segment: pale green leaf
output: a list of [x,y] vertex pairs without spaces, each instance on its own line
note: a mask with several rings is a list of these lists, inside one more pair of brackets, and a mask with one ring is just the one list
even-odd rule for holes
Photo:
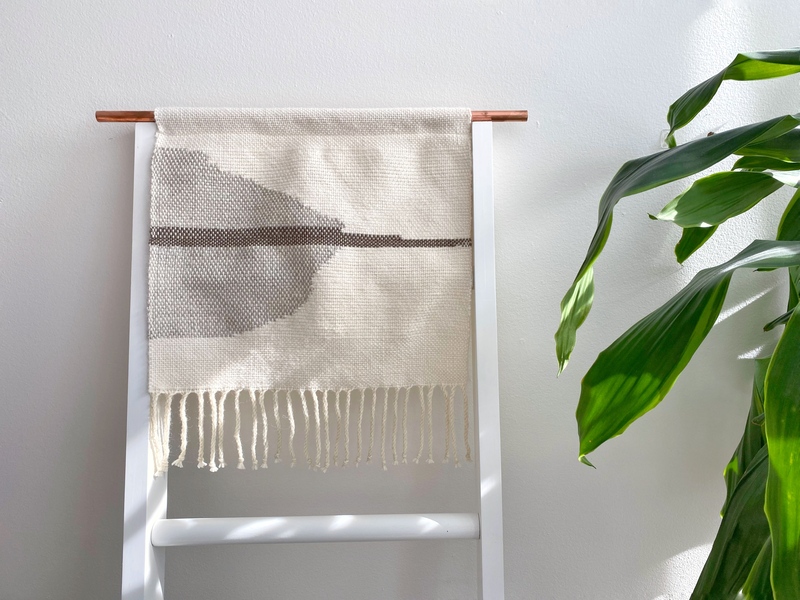
[[757,240],[728,262],[699,272],[686,287],[665,304],[637,323],[600,354],[582,381],[580,401],[576,412],[580,441],[580,457],[588,454],[610,438],[620,434],[634,421],[657,405],[668,392],[717,319],[733,272],[740,268],[778,268],[800,265],[800,243]]
[[727,67],[707,80],[689,90],[671,105],[667,117],[670,127],[668,140],[674,144],[674,132],[688,123],[711,101],[723,80],[758,80],[785,76],[800,72],[800,48],[738,54]]
[[735,216],[747,211],[767,196],[781,188],[783,184],[769,174],[745,171],[726,171],[707,176],[697,180],[689,188],[666,205],[654,218],[665,221],[671,221],[682,227],[707,227],[718,225]]
[[689,143],[625,163],[614,177],[601,198],[597,226],[584,260],[573,283],[562,302],[561,321],[556,335],[557,355],[560,369],[565,368],[575,344],[576,331],[591,310],[591,296],[585,292],[590,288],[593,277],[591,268],[601,253],[611,229],[613,210],[620,199],[694,174],[718,162],[746,144],[781,134],[800,125],[800,115],[780,117],[766,121],[726,131],[713,136],[701,138]]
[[593,270],[590,266],[585,277],[577,278],[561,303],[562,324],[559,331],[563,331],[563,336],[556,335],[556,349],[559,359],[559,375],[567,365],[570,353],[576,342],[576,332],[588,316],[593,302],[594,288]]

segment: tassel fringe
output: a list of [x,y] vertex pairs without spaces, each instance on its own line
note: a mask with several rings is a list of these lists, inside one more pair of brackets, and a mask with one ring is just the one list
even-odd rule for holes
[[[234,421],[233,433],[238,469],[246,469],[242,427],[241,402],[249,399],[251,423],[249,442],[249,467],[254,470],[269,468],[270,441],[274,441],[272,463],[282,461],[284,427],[288,427],[288,448],[292,467],[297,463],[295,440],[297,429],[293,392],[300,401],[303,417],[303,454],[308,468],[325,472],[332,466],[347,467],[351,459],[351,411],[355,432],[354,464],[372,463],[373,452],[379,452],[382,469],[387,470],[389,461],[394,465],[409,463],[409,445],[418,442],[411,452],[411,462],[434,463],[434,434],[433,395],[442,398],[441,428],[438,438],[443,445],[442,463],[452,461],[460,467],[460,458],[472,462],[470,439],[470,402],[464,385],[417,386],[328,390],[315,389],[297,390],[264,390],[247,388],[166,393],[151,393],[150,416],[150,448],[156,477],[166,472],[170,464],[180,468],[184,467],[190,435],[190,418],[197,418],[197,466],[214,472],[225,467],[225,403],[230,394],[233,398]],[[180,444],[177,457],[169,463],[173,408],[177,409],[176,419],[180,424]],[[456,431],[456,398],[460,394],[462,402],[463,445],[458,449]],[[409,411],[418,404],[419,408],[418,420],[413,423],[409,434]],[[376,418],[380,418],[380,448],[376,449]],[[188,408],[192,394],[197,398],[196,410]],[[382,392],[381,415],[377,414],[381,388]],[[210,441],[206,444],[206,429],[210,430]],[[390,443],[391,459],[386,454]]]

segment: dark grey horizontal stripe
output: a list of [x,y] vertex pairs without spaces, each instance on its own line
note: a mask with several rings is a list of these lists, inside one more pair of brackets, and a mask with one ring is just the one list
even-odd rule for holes
[[175,227],[150,227],[150,244],[159,246],[204,247],[280,246],[323,245],[350,247],[378,248],[382,247],[401,248],[421,247],[426,248],[472,247],[472,239],[466,238],[408,239],[395,235],[380,235],[348,233],[334,227],[300,226],[270,226],[266,227],[229,229]]

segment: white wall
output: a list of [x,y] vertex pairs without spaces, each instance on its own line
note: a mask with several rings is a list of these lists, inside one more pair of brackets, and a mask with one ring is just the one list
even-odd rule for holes
[[[759,329],[784,302],[776,276],[739,274],[731,291],[730,316],[719,324],[664,404],[593,455],[596,471],[578,464],[574,416],[580,379],[596,354],[628,326],[669,297],[698,269],[726,258],[753,236],[771,237],[782,206],[773,199],[721,233],[683,269],[671,260],[677,230],[645,218],[681,188],[676,186],[622,202],[608,246],[597,268],[597,300],[568,371],[557,381],[552,337],[558,322],[558,304],[576,271],[593,230],[597,201],[605,185],[623,160],[656,150],[670,100],[725,65],[736,52],[794,45],[800,5],[789,0],[573,1],[554,2],[286,1],[235,3],[5,0],[0,7],[0,498],[0,599],[113,599],[120,587],[133,126],[94,123],[95,109],[145,109],[168,105],[377,107],[441,105],[529,109],[531,122],[496,126],[497,232],[507,597],[553,600],[687,598],[713,538],[724,493],[721,471],[739,437],[748,402],[751,365],[736,358],[772,340]],[[168,552],[169,600],[240,598],[475,598],[474,542],[185,549]],[[318,474],[269,468],[269,472],[225,472],[214,476],[190,468],[171,475],[172,515],[241,515],[326,512],[471,510],[472,469],[409,469],[396,479],[375,468]],[[684,138],[797,108],[798,79],[750,84],[727,83],[710,111]]]

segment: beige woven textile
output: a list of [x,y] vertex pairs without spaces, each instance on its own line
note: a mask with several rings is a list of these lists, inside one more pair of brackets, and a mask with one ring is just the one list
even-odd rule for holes
[[[149,326],[149,387],[151,394],[151,443],[157,474],[186,460],[190,420],[197,439],[197,465],[216,471],[235,448],[237,467],[265,467],[273,461],[304,461],[312,468],[367,462],[393,463],[469,457],[467,384],[471,311],[472,267],[471,112],[467,109],[203,109],[169,108],[156,110],[157,136],[152,171],[148,320]],[[180,448],[169,449],[171,429],[180,430]],[[441,424],[433,416],[432,403],[443,403]],[[463,442],[456,443],[455,428],[464,429]],[[412,430],[409,434],[409,404],[414,404]],[[242,432],[243,415],[249,431]]]

